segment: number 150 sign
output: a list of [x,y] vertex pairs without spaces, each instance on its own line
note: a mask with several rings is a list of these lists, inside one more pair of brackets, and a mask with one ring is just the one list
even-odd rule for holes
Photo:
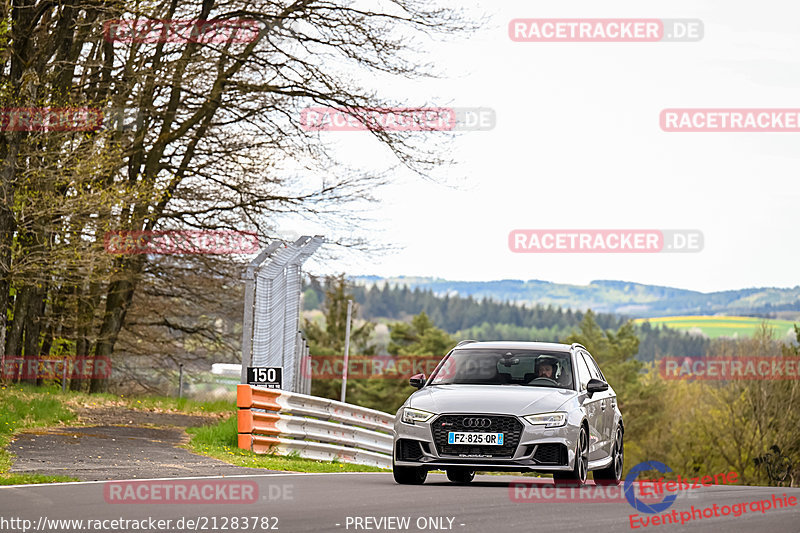
[[264,386],[268,388],[278,389],[282,389],[282,367],[248,367],[247,378],[248,385],[253,385]]

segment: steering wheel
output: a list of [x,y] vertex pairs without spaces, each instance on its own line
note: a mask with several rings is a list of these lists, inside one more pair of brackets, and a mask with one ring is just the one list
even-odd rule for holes
[[546,382],[550,382],[557,386],[558,386],[558,382],[554,379],[542,376],[536,378],[529,382],[529,384],[533,383],[540,380],[545,380]]

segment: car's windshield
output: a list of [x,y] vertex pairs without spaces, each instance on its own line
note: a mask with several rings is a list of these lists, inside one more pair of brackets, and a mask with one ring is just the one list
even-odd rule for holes
[[434,385],[457,384],[498,385],[515,385],[549,387],[573,389],[573,376],[569,353],[528,350],[486,349],[455,349],[432,375],[430,383]]

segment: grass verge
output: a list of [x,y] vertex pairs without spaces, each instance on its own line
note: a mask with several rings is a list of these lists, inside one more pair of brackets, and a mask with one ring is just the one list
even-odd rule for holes
[[54,392],[62,397],[67,406],[78,407],[126,407],[138,410],[190,414],[227,413],[231,412],[232,402],[228,400],[204,401],[198,401],[182,398],[152,396],[134,397],[104,393],[92,394],[72,391],[62,392],[56,387]]
[[[104,393],[94,394],[72,391],[62,392],[57,386],[43,387],[15,384],[0,387],[0,485],[78,481],[66,476],[9,473],[13,456],[5,449],[14,434],[38,427],[57,426],[75,422],[76,415],[71,408],[125,407],[138,410],[192,414],[236,414],[229,400],[201,401],[164,397],[129,397]],[[237,437],[236,416],[230,416],[216,424],[187,430],[192,438],[186,448],[195,453],[219,459],[231,464],[247,467],[296,472],[361,472],[386,471],[380,468],[337,462],[316,461],[295,456],[262,455],[238,448]]]
[[9,472],[12,461],[12,455],[5,449],[15,433],[32,428],[61,424],[74,418],[74,413],[65,407],[59,399],[51,394],[38,394],[22,387],[13,387],[1,386],[0,391],[0,485],[43,483],[62,481],[72,481],[76,479],[64,476],[51,476],[35,474],[13,474]]
[[76,422],[76,415],[71,408],[84,407],[126,407],[131,409],[164,412],[176,412],[190,414],[231,413],[231,401],[198,402],[193,400],[164,397],[127,397],[123,395],[103,394],[91,394],[73,391],[62,391],[58,386],[46,386],[38,387],[24,384],[0,385],[0,485],[45,483],[77,481],[77,478],[67,476],[20,473],[9,473],[14,456],[5,449],[15,434],[36,428],[57,426]]
[[30,473],[19,474],[13,473],[2,473],[0,476],[0,486],[7,485],[19,485],[36,484],[53,483],[79,481],[79,479],[73,477],[56,475],[28,474]]
[[318,461],[294,456],[284,456],[257,454],[238,448],[237,437],[237,421],[235,415],[231,417],[215,425],[186,429],[192,438],[186,448],[196,453],[212,457],[234,465],[246,467],[298,472],[371,472],[388,471],[376,467],[337,462]]

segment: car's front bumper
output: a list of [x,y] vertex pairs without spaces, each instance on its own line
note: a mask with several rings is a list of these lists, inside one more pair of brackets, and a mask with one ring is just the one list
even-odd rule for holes
[[[394,463],[399,466],[422,467],[429,470],[451,467],[466,467],[471,469],[487,471],[527,471],[540,472],[567,471],[572,469],[574,464],[576,444],[580,421],[570,421],[564,426],[557,428],[546,428],[540,425],[535,426],[514,415],[501,415],[515,418],[522,426],[518,442],[512,452],[504,457],[488,457],[471,454],[468,445],[462,450],[454,450],[454,445],[447,446],[449,453],[442,453],[442,440],[435,441],[432,426],[446,414],[434,416],[430,421],[423,423],[407,424],[396,418],[394,428]],[[461,416],[499,416],[494,414],[452,413]]]

